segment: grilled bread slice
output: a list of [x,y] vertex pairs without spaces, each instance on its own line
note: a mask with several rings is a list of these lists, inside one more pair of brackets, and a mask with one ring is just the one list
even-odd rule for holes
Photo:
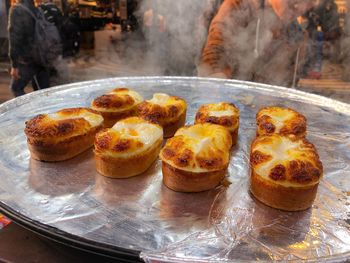
[[103,130],[96,135],[95,144],[95,158],[97,171],[104,176],[115,178],[126,178],[140,174],[147,170],[157,158],[159,154],[163,140],[163,130],[159,125],[149,122],[138,117],[130,117],[117,122],[112,128]]
[[96,111],[86,108],[67,108],[51,114],[41,114],[26,122],[25,133],[27,137],[27,142],[32,158],[44,161],[62,161],[71,158],[88,149],[93,145],[95,134],[103,128],[103,117]]
[[138,109],[139,113],[139,117],[152,122],[157,123],[163,127],[164,135],[165,139],[166,138],[172,137],[177,130],[185,124],[186,116],[187,105],[184,99],[174,96],[170,96],[166,94],[160,93],[156,93],[151,100],[145,101],[139,105]]
[[222,126],[207,123],[184,127],[178,130],[173,138],[169,139],[159,155],[162,162],[163,182],[169,188],[176,191],[185,192],[198,192],[208,190],[213,188],[220,184],[226,173],[230,157],[230,149],[232,145],[232,139],[228,130]]
[[294,211],[305,210],[311,206],[315,198],[319,182],[323,174],[323,167],[315,147],[308,140],[298,138],[294,135],[284,136],[275,134],[257,137],[252,143],[250,156],[251,172],[251,184],[250,191],[261,202],[269,206],[283,210],[290,211]]

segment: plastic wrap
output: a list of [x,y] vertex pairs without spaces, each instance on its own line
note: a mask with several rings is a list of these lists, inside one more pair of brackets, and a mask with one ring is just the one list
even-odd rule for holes
[[[100,80],[73,84],[33,93],[0,105],[0,205],[3,210],[9,209],[26,221],[45,233],[54,232],[80,244],[94,244],[102,250],[118,252],[121,248],[132,251],[141,251],[141,258],[148,262],[164,261],[179,262],[265,261],[274,260],[346,261],[350,255],[350,105],[318,96],[284,88],[245,82],[197,78],[141,77]],[[23,130],[27,120],[40,113],[49,113],[65,107],[89,106],[94,98],[118,86],[125,86],[135,89],[148,100],[156,92],[162,92],[182,97],[188,102],[187,124],[193,123],[195,112],[202,103],[226,101],[235,103],[240,109],[241,115],[238,144],[232,151],[227,177],[229,183],[207,192],[189,194],[172,192],[163,185],[159,159],[145,174],[128,179],[109,179],[98,174],[95,170],[92,150],[88,151],[70,160],[57,163],[40,162],[30,159]],[[292,107],[307,117],[308,125],[308,138],[317,148],[324,167],[324,176],[319,187],[317,197],[312,208],[302,212],[284,212],[270,208],[256,201],[249,193],[249,148],[256,131],[255,115],[259,108],[271,105]]]

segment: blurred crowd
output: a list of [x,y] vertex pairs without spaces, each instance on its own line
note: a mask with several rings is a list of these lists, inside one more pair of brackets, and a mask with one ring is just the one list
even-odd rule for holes
[[[219,8],[216,14],[210,23],[207,40],[204,47],[199,67],[199,75],[229,78],[233,77],[242,79],[288,86],[294,85],[298,78],[304,77],[311,78],[320,78],[323,58],[327,58],[333,62],[347,64],[349,54],[347,41],[348,35],[348,16],[342,28],[337,6],[334,0],[327,0],[315,1],[311,0],[301,1],[296,0],[242,1],[226,0]],[[346,73],[344,79],[348,78]]]
[[[11,7],[8,22],[12,81],[11,90],[15,96],[23,95],[25,86],[31,81],[35,90],[50,87],[50,78],[56,71],[54,59],[75,56],[79,51],[82,38],[81,32],[104,28],[108,24],[120,24],[122,33],[134,32],[141,34],[147,49],[162,67],[164,75],[194,75],[210,77],[232,78],[288,86],[295,86],[299,78],[309,78],[318,79],[322,77],[322,62],[327,59],[334,63],[342,64],[345,69],[343,79],[349,81],[350,63],[350,22],[349,15],[342,17],[334,0],[228,0],[158,1],[154,0],[132,1],[123,0],[111,1],[100,0],[92,9],[94,19],[84,20],[84,10],[78,8],[77,4],[67,4],[62,8],[58,8],[52,0],[17,0],[17,4]],[[39,33],[36,26],[39,22],[53,24],[57,30],[47,25],[46,41],[52,44],[51,48],[36,44]],[[118,45],[117,41],[112,40],[114,44]],[[55,39],[59,36],[59,44]]]

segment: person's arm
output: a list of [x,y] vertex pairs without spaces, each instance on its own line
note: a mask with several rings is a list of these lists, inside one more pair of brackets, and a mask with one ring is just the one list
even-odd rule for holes
[[12,8],[11,8],[9,16],[9,26],[8,30],[9,34],[9,55],[11,62],[12,69],[13,68],[17,68],[18,64],[19,50],[21,46],[27,44],[22,42],[22,33],[20,21],[21,21],[20,14],[19,15],[18,10],[16,7]]
[[226,62],[224,43],[225,40],[223,32],[224,32],[227,26],[227,20],[231,14],[233,10],[237,9],[240,2],[239,0],[225,0],[221,6],[218,12],[212,21],[210,25],[207,39],[206,43],[202,52],[200,64],[198,68],[198,75],[201,76],[222,77],[220,78],[230,77],[232,74],[232,70]]

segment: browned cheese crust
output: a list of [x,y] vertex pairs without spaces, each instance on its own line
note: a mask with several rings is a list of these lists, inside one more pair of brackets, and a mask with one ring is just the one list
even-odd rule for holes
[[[118,125],[122,123],[128,125],[127,132],[124,132],[122,127],[120,130],[115,130],[115,126],[111,129],[105,129],[97,134],[94,142],[95,148],[95,153],[96,167],[98,172],[105,176],[115,178],[126,178],[137,175],[145,171],[155,160],[158,156],[162,144],[163,138],[162,128],[158,125],[136,117],[132,117],[120,121],[115,125]],[[153,144],[149,146],[143,143],[137,125],[141,125],[144,124],[151,125],[159,131],[159,136]],[[149,130],[150,133],[154,132],[153,130]]]
[[178,192],[199,192],[209,190],[218,186],[225,176],[226,172],[226,169],[216,171],[199,173],[195,173],[181,170],[171,166],[163,161],[162,164],[163,181],[166,186],[171,189]]
[[146,120],[151,122],[156,123],[162,126],[164,130],[164,137],[169,137],[173,136],[177,129],[181,127],[185,124],[187,106],[185,100],[179,97],[174,96],[170,96],[169,102],[164,105],[160,105],[149,101],[145,101],[138,105],[138,116]]
[[[238,134],[240,114],[239,109],[232,103],[220,102],[222,103],[208,104],[202,105],[198,110],[195,117],[195,124],[200,123],[208,123],[217,124],[228,128],[230,132],[232,137],[233,145],[235,145],[237,140]],[[229,111],[233,113],[226,116],[212,116],[211,113],[213,111]]]
[[[95,154],[96,168],[99,173],[107,177],[116,178],[128,178],[142,173],[147,170],[150,166],[157,158],[161,148],[162,140],[160,139],[150,148],[143,152],[139,154],[133,155],[128,158],[115,157],[104,155],[102,151],[98,147],[98,143],[95,142]],[[125,148],[117,146],[115,152],[120,152],[129,147],[127,145]],[[137,147],[137,145],[133,145]]]
[[183,168],[194,168],[198,165],[201,169],[214,170],[212,171],[221,170],[227,168],[227,164],[220,156],[220,152],[210,149],[207,153],[203,154],[195,154],[190,148],[186,146],[186,138],[183,136],[176,136],[169,140],[162,150],[162,158],[163,158],[173,163],[178,167]]
[[[236,126],[239,124],[239,111],[237,107],[232,103],[223,103],[225,102],[218,104],[206,104],[201,106],[198,110],[195,117],[195,124],[200,123],[208,123],[217,124],[225,127],[228,128]],[[230,110],[234,112],[234,115],[228,116],[221,116],[219,117],[210,115],[210,111],[214,111],[212,110],[219,111],[223,111]]]
[[257,199],[270,206],[284,210],[290,211],[294,211],[306,209],[311,206],[316,194],[316,190],[323,173],[323,167],[314,145],[305,139],[300,139],[293,135],[283,136],[275,134],[268,136],[260,136],[254,140],[251,147],[250,162],[252,171],[251,182],[251,191]]
[[289,108],[275,107],[265,107],[260,110],[256,115],[257,131],[257,136],[263,135],[267,135],[277,133],[281,135],[289,135],[291,134],[296,136],[302,138],[306,136],[306,118],[295,110]]
[[[98,112],[87,108],[70,108],[68,109],[64,109],[57,112],[63,119],[61,120],[56,120],[51,118],[46,114],[41,114],[26,122],[25,133],[27,137],[27,142],[33,158],[45,161],[59,161],[68,159],[91,147],[92,146],[95,134],[102,128],[102,124],[94,127],[91,126],[89,122],[82,117],[78,118],[70,118],[71,115],[79,115],[88,112],[101,116]],[[65,115],[68,117],[64,120]]]
[[184,127],[178,130],[174,137],[168,140],[161,152],[160,157],[163,162],[163,181],[166,186],[176,191],[189,192],[195,192],[204,191],[213,188],[219,184],[223,178],[229,162],[229,150],[232,144],[232,140],[230,134],[227,129],[221,126],[207,123]]
[[136,94],[127,88],[116,88],[109,93],[104,95],[100,96],[93,100],[92,104],[92,108],[100,112],[104,119],[104,127],[111,127],[119,120],[129,117],[133,116],[137,116],[137,105],[141,102],[136,100],[131,94]]
[[126,88],[117,88],[112,91],[116,93],[110,94],[105,94],[96,98],[92,103],[92,106],[99,108],[109,109],[122,108],[130,107],[134,105],[135,101],[133,97],[127,94],[123,94],[121,93],[129,90]]

